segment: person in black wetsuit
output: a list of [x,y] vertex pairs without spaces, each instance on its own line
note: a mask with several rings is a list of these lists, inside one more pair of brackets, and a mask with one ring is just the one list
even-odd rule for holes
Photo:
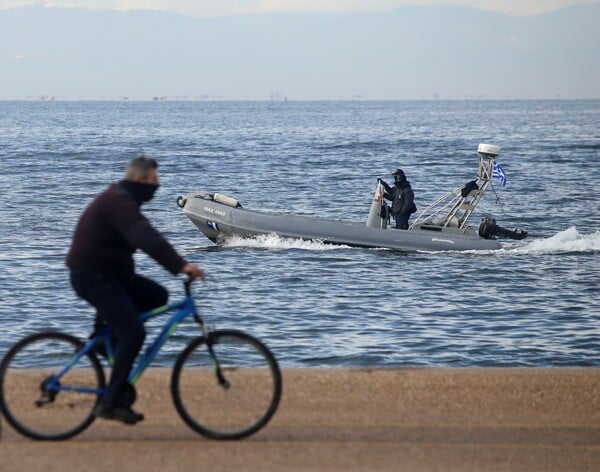
[[379,180],[385,188],[384,197],[392,202],[391,212],[395,219],[397,229],[408,229],[408,222],[411,214],[417,211],[414,201],[414,192],[402,169],[397,169],[392,175],[394,176],[395,184],[393,188],[380,178]]
[[143,419],[143,415],[134,411],[124,398],[128,382],[128,375],[145,339],[145,328],[138,315],[142,312],[166,304],[168,297],[168,291],[156,282],[135,273],[133,253],[140,248],[173,274],[184,273],[191,279],[206,279],[202,269],[184,260],[163,236],[155,229],[141,212],[140,206],[151,199],[159,186],[157,161],[142,155],[133,159],[127,167],[124,180],[112,184],[95,198],[82,214],[75,229],[71,246],[66,257],[66,264],[70,270],[70,280],[76,294],[96,308],[98,319],[111,326],[116,346],[111,377],[105,393],[94,412],[97,417],[120,420],[131,425]]

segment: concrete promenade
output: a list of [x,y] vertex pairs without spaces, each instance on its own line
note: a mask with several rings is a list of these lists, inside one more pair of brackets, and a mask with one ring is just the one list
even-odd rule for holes
[[146,420],[132,427],[99,419],[81,435],[66,442],[36,442],[20,436],[2,418],[2,435],[0,441],[0,471],[184,471],[327,471],[331,470],[384,471],[600,471],[600,369],[495,369],[287,369],[283,371],[284,391],[279,410],[266,428],[251,438],[233,443],[207,440],[190,430],[177,416],[169,393],[169,370],[157,369],[147,372],[138,385],[138,400],[135,407],[146,415]]

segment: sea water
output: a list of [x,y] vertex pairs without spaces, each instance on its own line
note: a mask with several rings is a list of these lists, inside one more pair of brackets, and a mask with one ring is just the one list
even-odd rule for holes
[[[284,366],[594,366],[600,364],[600,101],[549,101],[229,102],[181,101],[137,102],[0,101],[0,356],[19,338],[44,328],[61,329],[85,338],[90,331],[93,311],[71,291],[64,261],[74,227],[83,208],[111,182],[121,179],[124,167],[131,158],[142,153],[159,159],[161,188],[144,210],[150,220],[188,260],[205,268],[207,284],[195,283],[196,302],[210,327],[237,328],[255,334],[269,345]],[[217,247],[199,232],[176,205],[177,196],[194,191],[216,191],[239,199],[245,207],[366,222],[377,177],[393,182],[390,172],[401,166],[412,183],[419,209],[476,177],[478,143],[498,144],[507,182],[505,188],[496,180],[472,218],[475,226],[483,215],[493,215],[502,227],[527,229],[529,237],[522,241],[506,241],[501,251],[441,252],[436,253],[338,247],[310,241],[289,241],[271,235],[254,239],[231,238]],[[138,270],[167,286],[174,301],[182,296],[181,282],[141,253],[135,256]],[[170,366],[179,349],[199,332],[193,323],[183,323],[156,362]],[[164,319],[148,326],[151,338]]]

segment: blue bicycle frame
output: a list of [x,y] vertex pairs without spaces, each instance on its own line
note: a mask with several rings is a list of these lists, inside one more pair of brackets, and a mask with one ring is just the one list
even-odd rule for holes
[[[186,295],[184,299],[176,303],[162,306],[140,314],[140,319],[144,322],[171,311],[176,311],[164,326],[160,333],[146,349],[132,369],[128,378],[129,384],[134,385],[144,371],[154,359],[160,350],[180,323],[191,314],[200,326],[202,334],[206,335],[204,324],[197,312],[190,288],[191,282],[185,281],[185,288]],[[65,373],[78,363],[80,359],[88,353],[102,339],[107,349],[108,362],[111,366],[114,361],[113,351],[110,339],[110,326],[106,326],[86,343],[57,375],[53,377],[47,387],[55,391],[72,391],[97,394],[101,395],[105,393],[104,389],[95,389],[87,387],[73,387],[60,385],[59,380]]]

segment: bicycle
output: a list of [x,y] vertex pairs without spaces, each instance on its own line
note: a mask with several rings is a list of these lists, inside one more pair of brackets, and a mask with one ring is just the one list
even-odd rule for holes
[[[267,424],[277,410],[282,392],[282,379],[277,361],[268,348],[256,338],[241,331],[228,329],[211,331],[205,325],[196,308],[191,291],[191,281],[185,280],[185,298],[181,301],[140,314],[144,322],[163,314],[173,313],[158,335],[138,359],[130,374],[127,401],[131,406],[136,398],[135,384],[180,323],[191,315],[199,326],[201,335],[191,340],[178,356],[171,373],[170,391],[176,410],[185,423],[193,430],[211,439],[241,439],[255,433]],[[109,327],[105,327],[85,342],[71,335],[57,331],[45,331],[30,335],[19,341],[7,352],[0,364],[0,408],[9,424],[26,437],[41,440],[64,440],[79,434],[91,425],[95,419],[93,411],[103,394],[106,386],[104,369],[97,356],[98,347],[104,346],[109,367],[112,363],[114,350]]]

